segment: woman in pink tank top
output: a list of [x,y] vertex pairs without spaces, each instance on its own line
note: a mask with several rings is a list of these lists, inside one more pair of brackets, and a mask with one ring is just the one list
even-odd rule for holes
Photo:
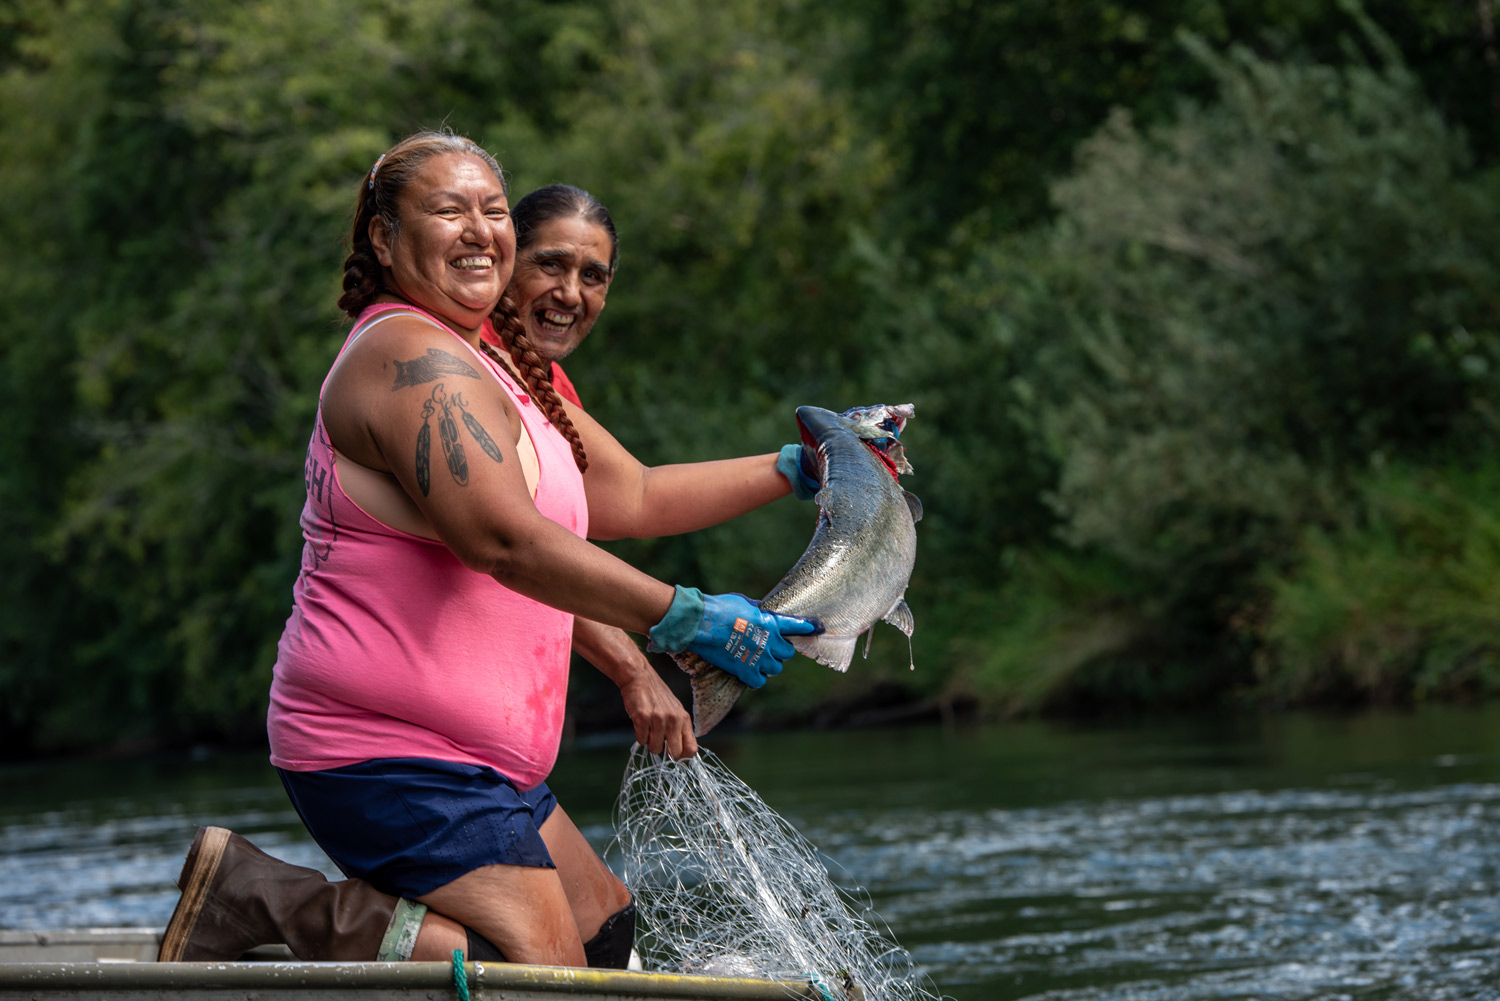
[[[548,230],[555,247],[522,262],[521,294],[507,293],[518,252],[500,167],[480,146],[450,133],[422,133],[400,142],[378,160],[360,187],[340,305],[356,322],[323,385],[306,464],[303,561],[275,667],[268,724],[273,761],[308,829],[351,879],[335,883],[270,858],[222,828],[201,830],[182,872],[183,897],[162,944],[163,959],[228,959],[261,942],[286,942],[303,959],[446,958],[458,949],[473,958],[564,965],[625,965],[635,929],[630,894],[590,847],[545,786],[560,737],[574,615],[648,636],[657,650],[692,651],[757,688],[794,652],[786,637],[817,631],[816,622],[766,612],[740,595],[711,595],[654,580],[585,540],[676,534],[714,525],[792,492],[786,458],[775,454],[674,466],[644,468],[580,407],[564,404],[532,339],[582,337],[613,276],[616,246],[607,212]],[[565,257],[573,269],[549,284],[538,277]],[[489,325],[500,347],[481,338]]]

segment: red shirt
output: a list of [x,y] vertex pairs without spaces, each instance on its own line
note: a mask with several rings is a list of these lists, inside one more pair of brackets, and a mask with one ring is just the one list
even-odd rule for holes
[[551,367],[551,380],[559,395],[577,406],[582,407],[581,401],[578,397],[575,387],[557,362],[552,362]]
[[[551,362],[551,380],[558,393],[566,400],[578,406],[583,406],[571,381],[557,362]],[[486,318],[481,331],[481,335],[483,339],[498,347],[504,347],[496,334],[490,321]]]

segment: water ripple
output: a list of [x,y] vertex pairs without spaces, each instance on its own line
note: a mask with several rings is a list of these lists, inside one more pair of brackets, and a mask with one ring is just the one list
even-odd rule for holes
[[[1410,718],[1377,721],[1359,742],[1356,722],[1334,733],[1324,720],[1234,742],[1209,727],[1183,738],[1153,731],[1092,732],[1001,729],[951,736],[941,732],[766,736],[747,743],[741,773],[763,796],[823,851],[840,883],[859,890],[944,991],[959,998],[1065,1001],[1332,1001],[1500,1001],[1500,802],[1500,757],[1495,720],[1475,717],[1458,747],[1447,718],[1426,727]],[[139,788],[70,801],[24,788],[26,804],[0,782],[0,928],[48,928],[99,925],[163,925],[176,901],[174,882],[195,823],[207,819],[243,832],[272,854],[336,875],[259,764],[194,773],[189,794],[152,774]],[[574,776],[556,783],[591,842],[603,843],[615,757],[572,764]],[[596,782],[599,803],[579,807],[577,779]],[[855,783],[861,770],[880,779]],[[48,789],[69,786],[48,775]]]
[[[1055,999],[1174,998],[1491,997],[1500,977],[1500,850],[1491,834],[1500,824],[1500,784],[1462,784],[1417,791],[1338,791],[1297,789],[1071,803],[1029,809],[829,815],[806,833],[840,864],[843,880],[864,887],[885,919],[903,930],[904,942],[942,985],[1011,983],[1013,996]],[[1420,996],[1404,993],[1412,983],[1423,984]]]

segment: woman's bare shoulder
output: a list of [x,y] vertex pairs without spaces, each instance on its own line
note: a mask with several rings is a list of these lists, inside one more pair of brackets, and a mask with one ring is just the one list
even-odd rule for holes
[[508,401],[475,353],[457,336],[414,315],[394,316],[360,333],[344,352],[326,381],[321,402],[325,427],[336,446],[348,456],[379,470],[389,468],[385,457],[393,446],[403,451],[441,402],[455,396],[464,401],[499,406],[504,418],[510,419]]
[[453,333],[413,314],[397,314],[360,332],[347,348],[331,374],[335,378],[342,372],[362,382],[374,381],[393,391],[419,386],[439,379],[482,380],[486,377],[482,365],[465,343]]

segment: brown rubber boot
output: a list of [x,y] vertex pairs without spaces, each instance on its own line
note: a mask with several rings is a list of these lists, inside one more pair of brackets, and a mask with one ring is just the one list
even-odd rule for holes
[[182,894],[163,938],[158,961],[232,961],[259,945],[286,944],[301,961],[408,959],[425,907],[381,892],[362,880],[328,881],[320,872],[276,860],[225,828],[212,827],[199,829],[177,882]]

